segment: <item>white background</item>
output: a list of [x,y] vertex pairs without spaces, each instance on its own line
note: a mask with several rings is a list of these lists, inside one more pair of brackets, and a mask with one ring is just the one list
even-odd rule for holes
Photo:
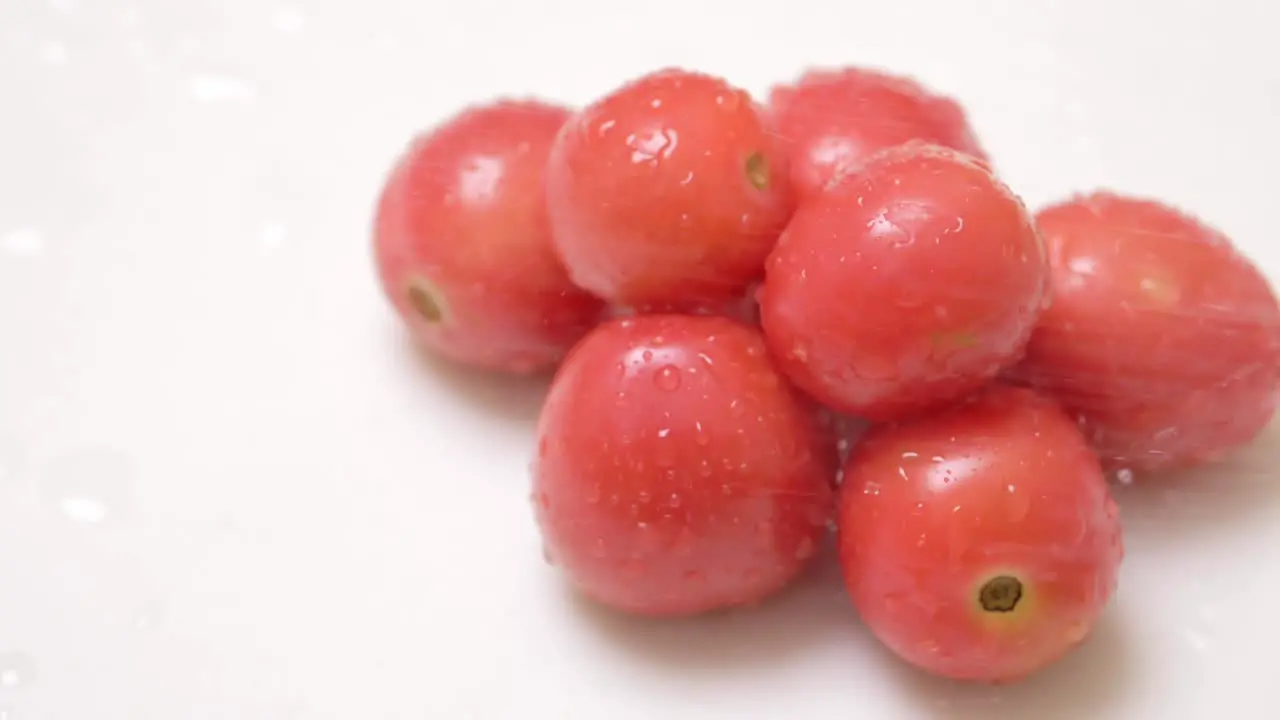
[[329,0],[4,0],[0,5],[0,719],[112,720],[817,718],[1265,718],[1274,706],[1280,572],[1280,436],[1197,476],[1122,492],[1130,546],[1119,596],[1091,644],[1047,673],[1014,688],[960,687],[926,678],[889,659],[860,628],[829,568],[762,610],[684,624],[627,621],[574,601],[542,558],[526,495],[531,426],[542,388],[424,364],[410,354],[372,279],[367,226],[381,175],[412,132],[493,94],[537,94],[579,103],[659,65],[685,65],[721,73],[756,93],[812,64],[870,63],[904,71],[962,99],[1002,174],[1033,206],[1096,185],[1165,198],[1203,214],[1278,276],[1276,170],[1280,163],[1280,70],[1271,0],[1151,2],[1147,0],[810,2]]

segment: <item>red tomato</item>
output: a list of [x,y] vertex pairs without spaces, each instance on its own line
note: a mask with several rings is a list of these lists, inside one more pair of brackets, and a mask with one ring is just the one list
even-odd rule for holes
[[550,146],[570,111],[534,102],[500,102],[470,109],[416,139],[393,168],[382,191],[374,229],[374,250],[383,289],[418,341],[435,352],[467,364],[519,373],[545,370],[557,364],[567,349],[593,326],[602,310],[602,302],[573,286],[553,250],[544,202],[545,168]]
[[1046,295],[1048,269],[1041,241],[1021,201],[980,164],[953,150],[913,143],[882,152],[824,192],[801,205],[767,263],[760,313],[768,344],[788,378],[831,408],[874,421],[894,419],[953,400],[977,389],[1020,356]]
[[922,669],[948,678],[987,681],[1017,680],[1049,664],[1083,641],[1113,593],[1124,551],[1119,517],[1098,461],[1071,419],[1051,401],[1025,389],[995,385],[964,403],[934,415],[895,426],[873,427],[855,448],[846,466],[837,515],[841,563],[852,599],[869,629],[893,652]]
[[789,583],[819,549],[833,508],[830,484],[837,468],[833,438],[820,423],[815,408],[789,388],[772,366],[757,331],[725,318],[670,315],[646,315],[603,323],[570,354],[555,378],[538,425],[538,453],[533,470],[535,508],[547,552],[585,595],[623,611],[652,616],[686,615],[757,602]]
[[773,88],[769,98],[769,109],[781,135],[788,140],[791,181],[797,196],[803,199],[820,192],[832,178],[881,150],[914,140],[950,147],[985,161],[986,157],[960,105],[950,98],[935,94],[912,79],[861,68],[811,69],[792,84]]
[[1111,467],[1153,471],[1209,460],[1250,441],[1268,424],[1276,408],[1280,361],[1280,307],[1265,277],[1221,233],[1178,211],[1154,202],[1101,193],[1070,200],[1042,211],[1037,219],[1050,253],[1054,305],[1044,313],[1028,347],[1026,361],[1013,375],[1054,394],[1077,414],[1088,436]]
[[679,70],[665,70],[634,81],[579,112],[563,129],[552,152],[548,178],[548,201],[555,242],[576,283],[622,306],[689,309],[722,304],[741,295],[744,288],[761,275],[761,266],[792,210],[784,157],[774,150],[778,142],[747,93],[713,77]]

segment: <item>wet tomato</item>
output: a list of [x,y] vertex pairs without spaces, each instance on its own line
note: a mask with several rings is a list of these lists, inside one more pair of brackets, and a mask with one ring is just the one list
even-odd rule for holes
[[1218,231],[1177,210],[1152,201],[1099,193],[1075,198],[1044,210],[1036,217],[1049,251],[1054,304],[1042,317],[1015,376],[1053,394],[1077,414],[1087,435],[1110,466],[1138,470],[1157,470],[1208,461],[1253,439],[1269,422],[1275,410],[1280,369],[1280,306],[1264,275]]
[[519,373],[547,370],[598,320],[603,303],[573,285],[552,248],[544,201],[545,168],[552,141],[570,113],[566,109],[535,102],[504,101],[467,110],[415,140],[393,167],[382,191],[374,227],[375,256],[383,289],[416,338],[430,350],[466,364]]
[[800,199],[819,193],[830,180],[878,151],[914,140],[950,147],[985,161],[985,155],[961,106],[953,99],[935,93],[909,78],[863,68],[811,69],[793,83],[772,88],[769,98],[769,111],[788,147],[792,186]]
[[665,70],[638,79],[580,111],[563,129],[553,149],[548,174],[548,203],[556,245],[576,283],[620,305],[645,309],[720,307],[726,300],[739,298],[744,288],[761,275],[761,266],[791,212],[791,201],[783,155],[775,150],[778,140],[747,93],[711,76],[677,70]]
[[1022,203],[981,164],[953,150],[921,144],[908,144],[879,153],[858,170],[842,177],[823,193],[801,204],[767,263],[760,313],[768,344],[788,378],[832,409],[876,421],[890,420],[938,406],[976,390],[1004,368],[1018,360],[1047,295],[1047,265],[1043,245]]
[[985,681],[1010,681],[1026,676],[1059,658],[1086,638],[1114,591],[1124,551],[1119,516],[1097,459],[1070,417],[1052,401],[1023,388],[995,385],[958,405],[922,419],[873,428],[860,440],[847,464],[837,515],[841,563],[852,600],[872,633],[897,655],[923,669],[948,678]]
[[533,498],[547,554],[585,595],[617,609],[648,616],[686,615],[757,602],[785,586],[820,548],[833,507],[830,486],[837,467],[833,438],[813,406],[792,390],[772,367],[759,332],[723,317],[645,315],[609,321],[592,332],[568,357],[555,378],[538,425],[538,453],[533,466]]

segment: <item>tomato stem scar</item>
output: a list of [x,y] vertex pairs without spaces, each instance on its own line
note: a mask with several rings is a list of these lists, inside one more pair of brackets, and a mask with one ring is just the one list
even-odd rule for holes
[[1010,576],[997,576],[987,581],[980,589],[978,600],[983,609],[988,612],[1005,613],[1013,611],[1017,606],[1023,595],[1023,585],[1017,578]]
[[411,305],[418,314],[428,323],[436,323],[442,321],[443,313],[441,307],[431,291],[420,284],[412,284],[408,290],[408,297]]
[[745,173],[752,186],[758,190],[765,190],[769,185],[769,168],[767,159],[762,152],[756,152],[747,157],[745,164]]

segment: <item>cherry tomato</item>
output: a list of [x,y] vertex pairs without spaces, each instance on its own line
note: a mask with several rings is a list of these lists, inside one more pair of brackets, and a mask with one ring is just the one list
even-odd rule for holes
[[831,408],[874,421],[890,420],[943,404],[977,389],[1020,356],[1047,295],[1047,264],[1042,243],[1022,203],[982,165],[953,150],[920,144],[908,144],[884,151],[800,206],[767,264],[760,313],[768,344],[786,375],[797,385]]
[[1280,307],[1265,277],[1219,232],[1176,210],[1152,201],[1099,193],[1072,199],[1041,211],[1037,219],[1049,250],[1054,304],[1043,315],[1028,347],[1026,360],[1013,375],[1053,394],[1077,414],[1089,438],[1111,467],[1155,471],[1210,460],[1253,439],[1268,424],[1275,410],[1280,369]]
[[792,187],[801,200],[820,192],[830,180],[878,151],[914,140],[950,147],[986,162],[986,157],[960,105],[950,98],[934,93],[912,79],[862,68],[811,69],[792,84],[773,87],[769,97],[769,110],[782,137],[787,138]]
[[554,253],[544,202],[545,166],[553,139],[569,115],[569,110],[536,102],[501,102],[466,110],[434,130],[417,138],[393,167],[382,191],[374,228],[375,257],[383,289],[406,324],[424,347],[463,363],[517,373],[540,372],[556,365],[569,347],[592,327],[602,311],[602,302],[574,286]]
[[833,437],[820,422],[815,408],[792,390],[772,367],[759,332],[722,317],[645,315],[602,323],[569,355],[555,378],[538,425],[538,453],[533,468],[535,510],[548,555],[585,595],[614,608],[651,617],[685,615],[757,602],[785,586],[818,550],[833,510],[830,485],[837,469]]
[[717,78],[679,70],[665,70],[638,79],[582,110],[565,125],[552,152],[548,174],[548,205],[557,246],[574,280],[581,286],[622,306],[690,309],[720,306],[725,300],[739,298],[744,288],[761,275],[761,266],[792,211],[784,156],[775,150],[779,142],[748,94]]
[[932,673],[957,680],[1002,681],[1019,679],[1053,662],[1084,640],[1113,593],[1124,551],[1119,516],[1099,463],[1072,420],[1054,402],[1023,388],[995,385],[956,406],[925,418],[871,429],[855,448],[846,466],[837,515],[841,563],[851,598],[871,632],[902,659]]

